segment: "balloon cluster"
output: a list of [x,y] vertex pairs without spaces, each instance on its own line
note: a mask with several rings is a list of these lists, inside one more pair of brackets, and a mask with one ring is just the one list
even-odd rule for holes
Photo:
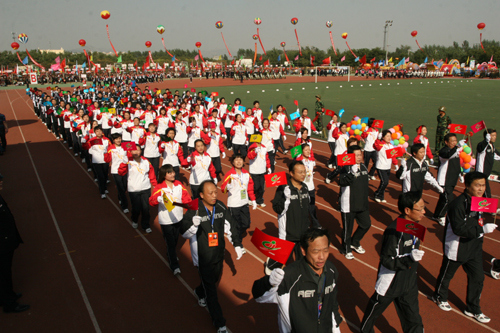
[[391,132],[391,136],[392,142],[391,140],[392,145],[396,147],[398,146],[406,149],[407,148],[409,144],[408,145],[409,136],[407,135],[403,135],[402,128],[398,125],[396,125],[391,128],[387,129]]
[[471,167],[476,165],[476,161],[477,160],[472,157],[472,150],[470,146],[466,145],[463,146],[458,149],[460,159],[461,171],[465,173],[469,173],[471,171]]
[[346,124],[347,128],[347,132],[349,133],[350,137],[354,137],[358,140],[361,140],[361,134],[368,128],[366,123],[363,123],[361,118],[357,116],[354,116],[352,120],[348,123]]

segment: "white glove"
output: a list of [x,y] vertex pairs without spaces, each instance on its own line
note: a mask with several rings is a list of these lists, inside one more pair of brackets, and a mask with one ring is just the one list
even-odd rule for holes
[[284,135],[283,138],[284,141],[286,141],[286,135]]
[[466,143],[465,144],[465,139],[461,140],[460,140],[458,145],[459,147],[463,147]]
[[460,183],[464,183],[464,177],[461,173],[459,176],[459,179]]
[[222,154],[222,158],[225,159],[226,157],[226,155],[224,151]]
[[84,138],[82,138],[81,141],[81,143],[86,143],[86,139]]
[[399,166],[397,165],[395,165],[395,171],[397,172],[399,168]]
[[377,137],[380,141],[382,138],[382,133],[379,133]]
[[269,168],[267,169],[268,173],[269,174],[273,173],[272,172],[271,168]]
[[272,149],[271,152],[274,153],[275,153],[275,149]]
[[224,134],[223,133],[222,138],[226,139],[228,137]]
[[250,203],[252,206],[254,211],[255,210],[257,209],[257,206],[256,201],[251,201]]
[[319,135],[321,133],[318,131],[314,131],[315,134]]
[[218,179],[217,181],[217,177],[213,179],[215,185],[217,185]]
[[289,129],[290,131],[291,127],[290,125],[289,125],[287,125],[287,129]]
[[286,199],[290,198],[291,194],[291,191],[289,187],[287,186],[284,191],[285,199]]
[[243,251],[241,247],[240,246],[236,246],[238,247],[235,247],[235,251],[237,256],[236,260],[242,259],[241,258],[243,255]]
[[249,140],[245,141],[245,145],[248,145],[249,142],[247,141]]
[[191,161],[191,156],[188,156],[186,160],[189,164]]
[[165,148],[165,144],[163,143],[161,144],[161,148],[165,149],[163,148]]
[[444,188],[440,186],[438,188],[439,193],[444,193]]
[[192,221],[194,226],[197,227],[199,226],[202,220],[203,219],[199,216],[193,216]]
[[497,228],[497,225],[493,223],[486,223],[486,225],[485,223],[483,227],[484,233],[484,234],[491,233]]
[[485,138],[488,143],[490,142],[491,138],[491,136],[489,132],[488,135],[487,133]]
[[434,163],[434,159],[433,158],[429,160],[430,164],[433,165]]
[[163,203],[163,196],[161,195],[160,196],[159,195],[157,199],[158,203]]
[[277,268],[272,271],[269,277],[269,281],[272,286],[274,287],[280,285],[280,284],[284,277],[285,272],[280,268]]
[[416,249],[413,249],[410,256],[416,262],[420,261],[422,258],[424,254],[424,251]]

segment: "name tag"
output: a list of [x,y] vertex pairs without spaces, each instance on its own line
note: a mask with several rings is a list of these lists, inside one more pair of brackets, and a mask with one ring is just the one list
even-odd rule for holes
[[218,245],[218,236],[216,232],[213,232],[208,234],[208,243],[209,247],[217,247]]

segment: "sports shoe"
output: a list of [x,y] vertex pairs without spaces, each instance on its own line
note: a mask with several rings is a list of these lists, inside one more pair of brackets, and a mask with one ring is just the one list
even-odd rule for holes
[[373,199],[378,203],[382,202],[381,201],[381,200],[377,198]]
[[179,275],[177,274],[181,274],[181,272],[180,268],[176,268],[173,272],[174,276]]
[[261,205],[259,206],[263,208],[267,206],[266,205],[265,203],[261,203],[263,204],[259,204]]
[[354,259],[354,255],[350,252],[348,253],[346,253],[345,256],[346,259],[350,260]]
[[138,227],[138,223],[132,222],[132,227],[135,229],[139,228]]
[[246,254],[247,252],[245,248],[242,248],[242,254]]
[[123,212],[124,214],[128,214],[129,213],[129,209],[124,209]]
[[474,318],[479,322],[482,323],[488,323],[492,320],[491,319],[482,313],[478,314],[474,314],[469,312],[466,310],[464,310],[464,314],[469,317]]
[[96,182],[98,182],[98,179],[96,178],[93,180]]
[[234,149],[231,147],[227,149],[230,151],[232,151]]
[[110,192],[107,190],[105,190],[105,193],[108,194]]
[[148,228],[144,231],[149,234],[150,233],[152,233],[152,229],[150,228]]
[[226,326],[222,326],[224,327],[219,327],[217,333],[226,333],[228,332]]
[[105,199],[106,198],[106,194],[102,194],[101,197],[101,199]]
[[201,307],[205,307],[207,306],[206,299],[207,298],[199,298],[198,301],[199,306]]
[[436,303],[441,310],[446,311],[451,311],[452,309],[452,308],[448,302],[439,301],[434,295],[432,298],[432,301]]
[[276,163],[278,162],[274,161],[274,165],[278,164]]
[[288,150],[284,150],[283,154],[287,154],[288,152]]
[[358,247],[356,247],[352,245],[350,246],[351,248],[352,249],[359,254],[364,254],[366,252],[364,248],[363,249],[361,245]]
[[74,156],[78,156],[78,153],[75,153]]
[[327,165],[329,169],[332,169],[333,167],[333,165],[331,164],[329,164]]
[[82,160],[82,163],[86,163],[84,162],[86,161],[84,157]]
[[[69,149],[72,150],[74,148],[70,146]],[[66,144],[66,141],[65,142]]]
[[109,178],[106,182],[106,183],[110,183],[110,182]]
[[500,278],[500,272],[496,272],[493,270],[494,262],[498,259],[492,258],[491,263],[492,263],[492,267],[490,271],[491,275],[494,279],[499,280]]
[[91,172],[93,170],[90,168],[88,168],[88,172]]
[[382,199],[381,201],[382,203],[386,203],[388,202],[384,199]]
[[369,180],[376,180],[376,178],[377,177],[373,176],[368,177],[371,179]]

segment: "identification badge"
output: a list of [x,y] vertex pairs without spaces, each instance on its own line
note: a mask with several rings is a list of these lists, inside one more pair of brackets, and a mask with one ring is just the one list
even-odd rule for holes
[[245,200],[247,196],[246,194],[246,190],[244,189],[243,188],[240,192],[241,196],[241,200]]
[[213,232],[208,234],[208,243],[209,247],[217,247],[218,245],[218,237],[217,232]]

